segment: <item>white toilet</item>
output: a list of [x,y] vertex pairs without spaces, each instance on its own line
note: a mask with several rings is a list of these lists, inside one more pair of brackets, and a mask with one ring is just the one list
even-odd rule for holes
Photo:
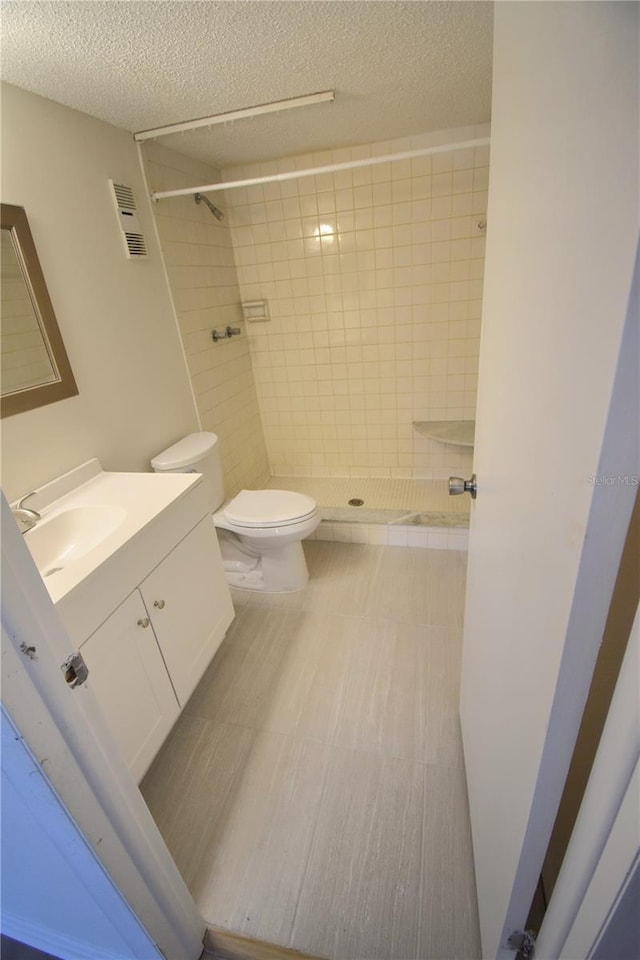
[[286,592],[301,589],[307,582],[309,577],[301,541],[315,530],[320,522],[316,501],[307,495],[281,490],[243,490],[225,504],[218,438],[214,433],[200,432],[188,435],[152,459],[151,466],[155,472],[200,473],[204,475],[227,578],[231,586],[266,592]]

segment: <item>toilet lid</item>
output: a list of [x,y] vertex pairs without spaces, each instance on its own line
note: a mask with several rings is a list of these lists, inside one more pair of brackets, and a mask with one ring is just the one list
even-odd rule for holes
[[242,490],[224,509],[224,515],[228,521],[239,526],[266,527],[290,524],[300,521],[314,514],[317,508],[317,503],[312,497],[295,492],[270,489],[266,490]]

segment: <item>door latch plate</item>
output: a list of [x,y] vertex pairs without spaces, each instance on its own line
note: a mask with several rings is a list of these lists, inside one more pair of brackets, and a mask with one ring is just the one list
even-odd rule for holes
[[89,670],[80,652],[75,650],[63,663],[60,668],[64,675],[67,684],[73,689],[83,684],[86,680],[89,674]]

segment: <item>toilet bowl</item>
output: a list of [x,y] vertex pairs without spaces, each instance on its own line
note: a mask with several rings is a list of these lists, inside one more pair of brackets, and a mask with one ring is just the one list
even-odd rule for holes
[[301,542],[316,529],[320,521],[315,500],[308,496],[289,491],[275,490],[243,490],[213,515],[223,554],[223,559],[229,582],[239,587],[275,592],[299,590],[308,581],[308,572]]
[[155,472],[199,472],[204,476],[227,579],[231,585],[244,589],[268,592],[287,592],[300,589],[308,582],[308,571],[301,541],[316,529],[320,521],[316,500],[306,495],[284,490],[243,490],[225,503],[218,439],[215,434],[202,432],[189,435],[152,459],[151,466]]

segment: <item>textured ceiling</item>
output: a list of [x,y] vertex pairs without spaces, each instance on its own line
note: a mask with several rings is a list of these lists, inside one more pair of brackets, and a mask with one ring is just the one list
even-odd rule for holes
[[122,2],[6,0],[2,4],[2,79],[133,132],[202,116],[327,89],[335,90],[337,101],[162,138],[162,142],[180,152],[222,166],[388,139],[440,129],[486,122],[490,117],[493,3],[437,0],[303,0],[229,0]]

